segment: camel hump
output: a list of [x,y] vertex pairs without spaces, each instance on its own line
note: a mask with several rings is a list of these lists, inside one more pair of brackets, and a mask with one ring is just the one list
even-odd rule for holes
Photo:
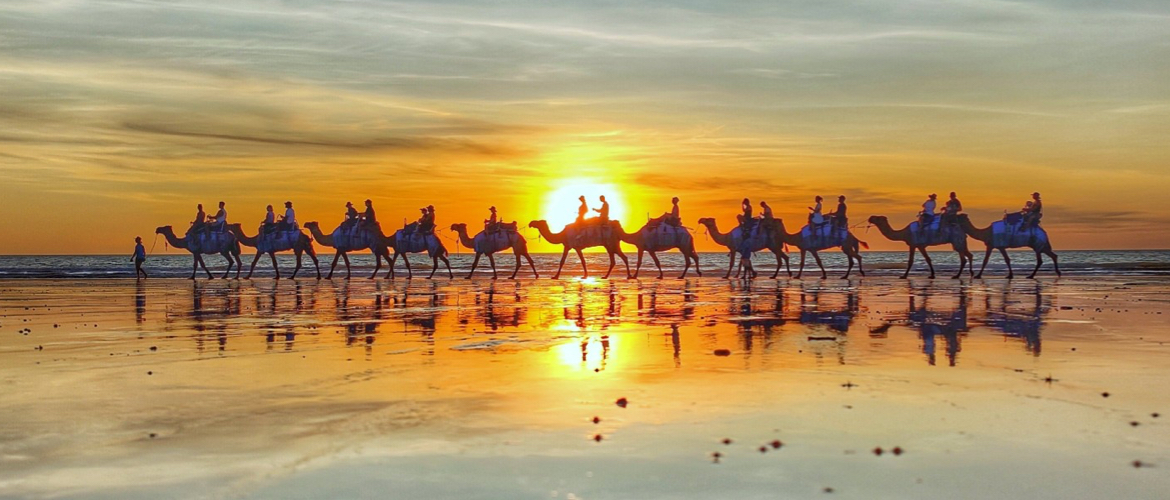
[[996,221],[991,224],[992,236],[992,247],[999,248],[1038,247],[1043,246],[1049,242],[1046,232],[1041,227],[1024,223],[1022,217],[1012,218],[1006,217],[1001,221]]
[[299,230],[293,229],[285,229],[266,233],[262,232],[258,238],[257,243],[257,251],[261,253],[291,250],[299,240],[302,234]]

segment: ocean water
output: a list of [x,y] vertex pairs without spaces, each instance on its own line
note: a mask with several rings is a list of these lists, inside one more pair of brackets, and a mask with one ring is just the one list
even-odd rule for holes
[[[38,256],[0,256],[0,279],[17,278],[132,278],[135,271],[128,255],[42,255]],[[1136,275],[1170,275],[1170,250],[1064,251],[1058,253],[1062,272],[1074,276],[1119,274]],[[190,277],[193,259],[189,254],[157,252],[149,256],[144,267],[151,277],[174,278]],[[903,252],[863,251],[865,271],[868,275],[884,276],[899,275],[905,269],[907,254]],[[700,258],[703,276],[722,277],[728,270],[727,253],[701,253]],[[937,276],[948,277],[958,271],[958,259],[952,251],[936,251],[931,253]],[[374,259],[367,251],[350,255],[351,277],[368,278],[374,270]],[[541,277],[550,277],[557,271],[560,254],[532,254],[534,263]],[[1026,276],[1036,264],[1032,251],[1010,252],[1013,267],[1018,277]],[[684,269],[683,260],[677,252],[658,254],[666,278],[677,277]],[[831,277],[840,276],[848,266],[844,255],[838,252],[822,253],[823,264]],[[450,256],[451,268],[456,277],[464,277],[471,268],[474,254],[453,252]],[[605,253],[585,254],[590,275],[600,277],[607,271],[608,259]],[[770,276],[777,264],[772,254],[758,253],[752,261],[763,277]],[[409,256],[416,278],[429,276],[432,262],[424,254]],[[509,277],[515,266],[515,259],[509,252],[495,256],[500,279]],[[1006,266],[997,252],[990,257],[985,277],[1000,277],[1006,275]],[[277,257],[283,278],[290,276],[295,266],[295,258],[290,252]],[[579,276],[583,273],[576,255],[570,254],[564,266],[563,277]],[[208,266],[216,276],[221,276],[228,266],[222,256],[204,256]],[[256,264],[254,277],[274,277],[270,259],[263,256]],[[320,266],[323,278],[328,274],[334,253],[319,248]],[[640,278],[654,278],[657,274],[653,261],[647,255],[644,259]],[[312,261],[305,255],[304,267],[297,278],[316,277]],[[490,267],[486,258],[481,260],[475,275],[481,277],[490,277]],[[914,275],[928,274],[927,265],[919,255],[915,260]],[[816,277],[816,264],[809,255],[805,268],[806,276]],[[1052,265],[1046,258],[1037,276],[1053,276]],[[516,278],[532,279],[532,272],[525,261]],[[244,254],[242,258],[245,276],[253,260],[254,254]],[[799,263],[799,253],[790,253],[792,271],[796,273]],[[400,258],[396,270],[396,277],[405,277],[406,269]],[[335,277],[345,277],[344,262],[338,261]],[[622,277],[624,268],[619,259],[614,271],[614,277]],[[636,265],[637,253],[627,252],[631,269]],[[975,264],[981,265],[983,252],[975,251]],[[388,268],[383,265],[378,277],[385,277]],[[443,269],[435,277],[446,277]]]

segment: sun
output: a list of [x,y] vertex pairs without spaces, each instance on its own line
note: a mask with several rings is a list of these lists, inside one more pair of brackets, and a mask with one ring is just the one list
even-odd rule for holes
[[575,221],[578,213],[578,208],[580,204],[579,197],[584,196],[591,212],[586,217],[592,217],[598,214],[591,209],[600,208],[601,204],[599,197],[604,195],[610,206],[610,220],[621,220],[626,217],[627,207],[619,187],[615,184],[600,182],[590,179],[577,178],[559,181],[554,184],[554,188],[545,196],[542,211],[543,216],[553,231],[559,231],[566,225]]

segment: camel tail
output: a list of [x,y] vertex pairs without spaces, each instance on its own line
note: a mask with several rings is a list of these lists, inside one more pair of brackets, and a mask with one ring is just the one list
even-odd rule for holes
[[858,240],[859,245],[864,248],[867,249],[869,249],[870,248],[867,242],[860,240]]

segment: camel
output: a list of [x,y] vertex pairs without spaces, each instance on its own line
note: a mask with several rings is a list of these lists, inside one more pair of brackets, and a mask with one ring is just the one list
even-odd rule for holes
[[608,253],[610,265],[603,279],[608,279],[616,263],[614,258],[615,254],[622,259],[627,269],[627,280],[631,277],[628,259],[620,248],[622,228],[619,221],[606,221],[606,228],[592,226],[593,222],[586,222],[589,226],[582,227],[577,224],[571,224],[567,226],[559,233],[552,233],[547,222],[543,219],[530,222],[529,226],[538,230],[543,238],[551,243],[562,245],[564,249],[558,270],[552,279],[558,279],[570,250],[576,251],[583,268],[585,278],[588,278],[588,269],[581,249],[599,246],[604,247]]
[[201,265],[209,279],[213,278],[201,255],[221,254],[229,262],[223,278],[227,278],[231,271],[233,264],[236,264],[236,276],[238,280],[242,263],[240,256],[240,246],[235,236],[229,232],[220,233],[224,236],[217,241],[200,241],[212,239],[210,233],[200,234],[201,238],[188,235],[178,239],[171,226],[164,226],[156,228],[156,234],[162,234],[170,246],[185,249],[194,255],[193,270],[190,279],[194,279]]
[[419,233],[407,234],[404,229],[400,229],[392,236],[383,238],[386,246],[395,250],[394,254],[390,259],[390,270],[386,278],[393,278],[395,263],[399,255],[403,258],[408,271],[408,279],[413,279],[413,274],[407,254],[426,252],[432,259],[432,270],[427,279],[432,279],[438,268],[438,261],[442,260],[446,266],[450,277],[454,278],[448,258],[448,252],[440,239],[434,234],[423,234]]
[[[799,280],[802,276],[807,253],[811,253],[822,273],[822,279],[828,278],[818,252],[838,245],[821,246],[812,241],[805,241],[802,232],[791,234],[787,233],[783,221],[779,219],[774,219],[776,237],[780,242],[797,247],[801,252],[801,259],[799,269],[795,278]],[[848,270],[842,278],[847,279],[851,273],[856,259],[859,274],[864,277],[860,247],[869,248],[867,243],[858,239],[850,232],[841,246],[843,252],[848,258]],[[751,270],[750,254],[746,254],[745,264],[747,268]]]
[[[702,218],[697,222],[706,227],[716,243],[727,248],[729,252],[729,268],[723,279],[730,277],[731,271],[735,264],[735,255],[744,248],[744,238],[742,228],[738,227],[727,233],[720,233],[714,218]],[[752,252],[768,249],[776,256],[777,267],[771,279],[776,278],[780,270],[781,261],[791,277],[790,261],[788,256],[783,250],[783,242],[776,238],[766,238],[761,234],[753,232],[746,248]],[[774,226],[773,233],[777,233]]]
[[516,258],[515,270],[509,278],[514,280],[521,266],[521,257],[526,258],[531,267],[535,277],[540,278],[533,261],[528,252],[526,239],[512,228],[501,229],[497,234],[489,234],[482,231],[473,238],[468,237],[466,224],[459,223],[451,225],[451,230],[456,232],[462,245],[475,251],[476,255],[467,278],[470,279],[473,275],[481,256],[486,255],[492,267],[492,279],[497,279],[497,272],[494,260],[494,253],[511,248]]
[[325,246],[334,248],[336,253],[331,265],[329,273],[326,279],[332,279],[333,274],[339,258],[343,258],[346,266],[346,279],[350,279],[350,263],[348,257],[348,252],[367,249],[371,250],[375,258],[376,266],[370,280],[376,277],[382,265],[382,258],[392,263],[387,246],[384,243],[384,238],[379,231],[372,231],[368,229],[362,229],[366,236],[356,243],[347,238],[343,241],[336,241],[342,228],[338,227],[334,232],[328,235],[321,233],[319,223],[315,222],[308,222],[304,225],[311,233],[314,240]]
[[697,253],[695,250],[693,237],[686,229],[662,223],[651,226],[649,223],[634,233],[626,233],[622,231],[619,236],[622,242],[634,245],[638,250],[638,258],[633,277],[639,276],[644,254],[648,252],[659,271],[658,279],[663,279],[663,272],[656,252],[678,249],[684,257],[685,267],[680,279],[686,277],[693,258],[697,275],[702,276]]
[[966,233],[959,228],[946,232],[940,230],[929,235],[934,237],[925,241],[919,241],[920,237],[915,228],[908,224],[905,228],[896,230],[891,227],[886,216],[875,215],[868,219],[869,223],[877,227],[883,236],[892,241],[900,241],[906,243],[909,248],[909,255],[907,267],[901,278],[906,279],[913,266],[916,251],[921,253],[928,265],[931,279],[935,278],[935,273],[932,261],[927,252],[927,247],[938,245],[951,244],[952,248],[958,253],[960,260],[960,267],[958,271],[951,279],[957,279],[961,276],[966,265],[970,263],[970,273],[974,275],[973,254],[968,250]]
[[1036,226],[1033,233],[1027,234],[1023,233],[1008,235],[1012,237],[1002,239],[1010,241],[995,242],[995,233],[1011,232],[1005,221],[997,221],[985,228],[978,228],[974,226],[967,214],[960,214],[957,221],[966,234],[977,240],[982,241],[986,246],[986,251],[980,271],[974,277],[981,278],[993,250],[999,250],[1004,259],[1009,271],[1007,276],[1008,280],[1014,277],[1010,259],[1006,250],[1010,248],[1030,248],[1036,253],[1036,264],[1033,271],[1027,278],[1032,280],[1037,273],[1042,263],[1042,253],[1051,257],[1057,277],[1061,275],[1059,268],[1057,255],[1052,249],[1051,244],[1044,229]]
[[248,274],[244,279],[250,279],[258,261],[263,254],[268,254],[272,263],[276,279],[280,279],[280,272],[275,257],[275,253],[290,250],[294,251],[297,262],[291,278],[295,279],[302,266],[302,254],[307,253],[314,263],[317,273],[317,279],[321,278],[318,259],[310,237],[302,232],[297,231],[298,237],[294,242],[282,241],[261,241],[260,235],[249,237],[243,232],[241,224],[236,223],[227,225],[228,231],[232,232],[241,244],[258,249],[256,253]]

